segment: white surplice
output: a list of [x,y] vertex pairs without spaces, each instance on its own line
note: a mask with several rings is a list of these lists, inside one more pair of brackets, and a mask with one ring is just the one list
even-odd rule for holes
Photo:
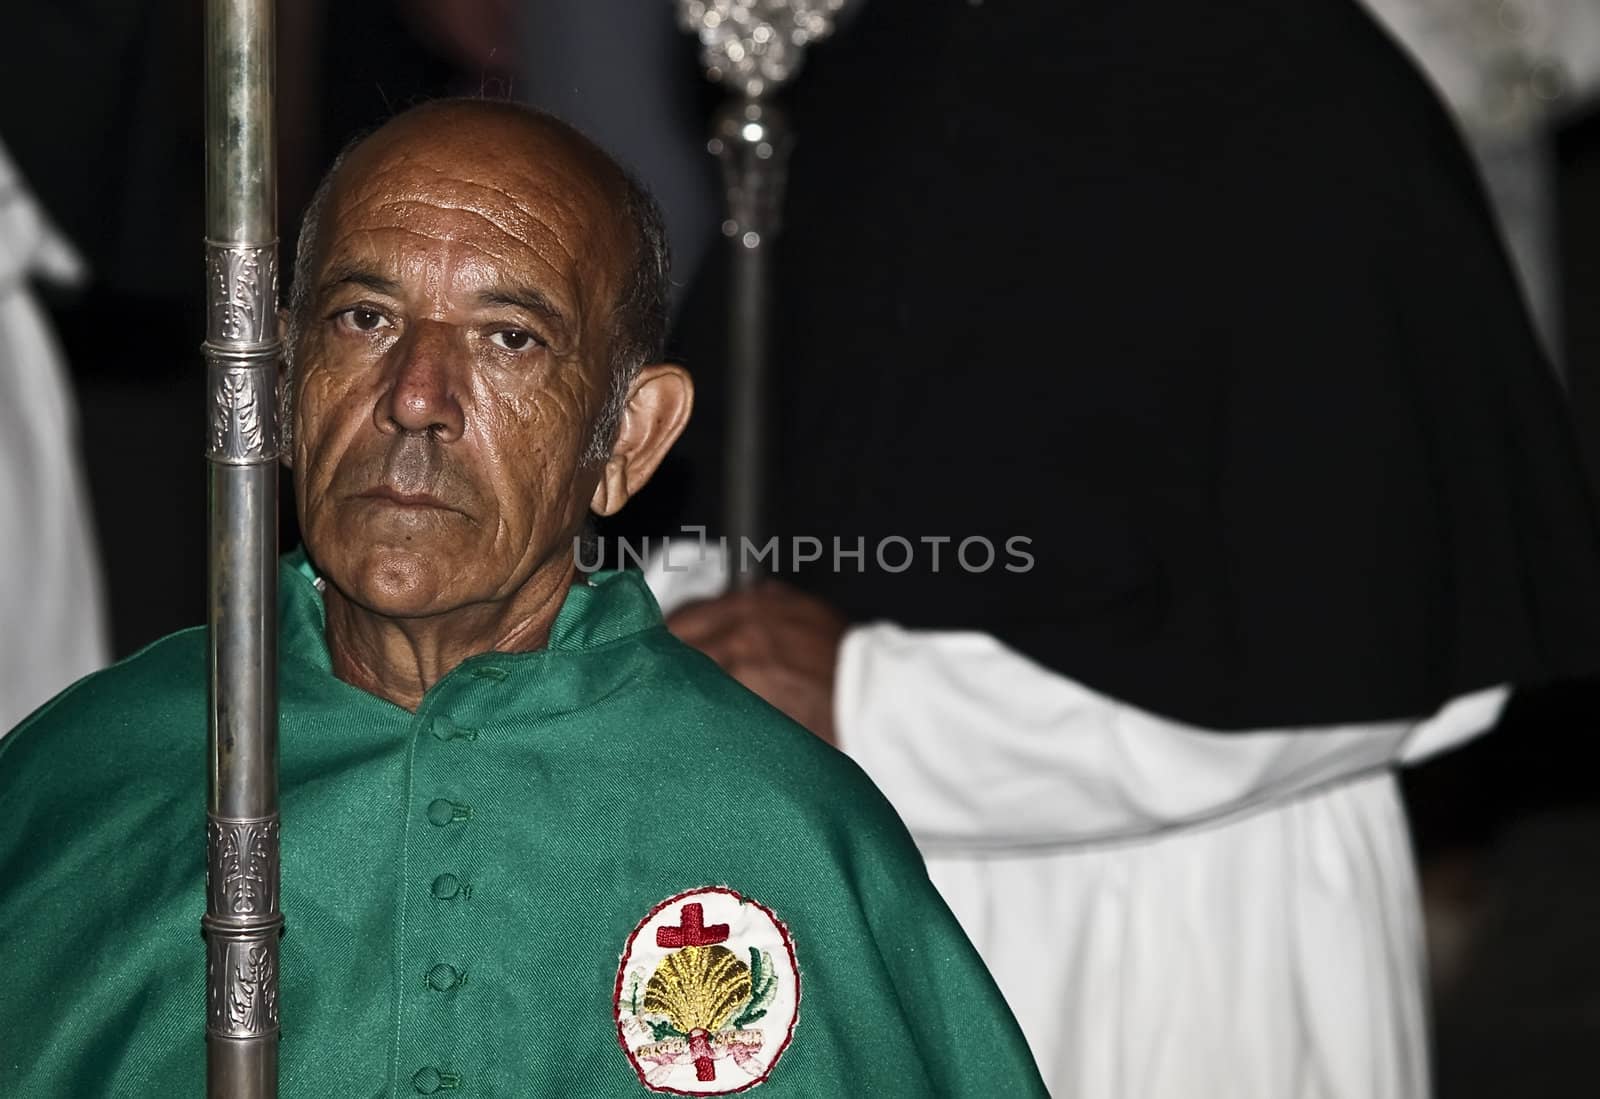
[[[835,712],[840,746],[864,768],[900,812],[927,859],[930,874],[986,961],[1018,1018],[1056,1099],[1424,1099],[1428,1094],[1424,950],[1417,884],[1393,769],[1451,747],[1494,724],[1508,692],[1498,687],[1458,700],[1428,719],[1321,728],[1220,733],[1185,726],[1109,699],[1029,660],[983,634],[904,630],[881,622],[848,631],[837,665]],[[679,547],[671,560],[696,564],[669,574],[659,554],[645,570],[666,610],[721,590],[722,562]]]
[[[82,264],[63,237],[52,228],[0,144],[0,626],[0,736],[63,687],[106,664],[109,650],[98,560],[94,549],[90,504],[78,460],[78,425],[64,361],[28,281],[32,275],[68,284],[83,278]],[[118,354],[114,330],[107,330],[107,354]]]

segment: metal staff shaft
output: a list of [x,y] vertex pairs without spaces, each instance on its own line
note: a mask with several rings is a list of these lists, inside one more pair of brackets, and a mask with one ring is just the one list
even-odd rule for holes
[[709,148],[722,160],[728,209],[724,228],[732,249],[729,324],[728,401],[724,441],[724,532],[734,553],[733,583],[743,587],[755,581],[757,573],[743,567],[745,546],[756,544],[768,534],[765,498],[769,458],[768,403],[770,364],[769,325],[771,293],[770,256],[780,223],[790,141],[785,117],[776,106],[754,98],[731,102],[720,112]]
[[277,332],[276,172],[273,98],[274,52],[273,0],[206,0],[206,245],[208,314],[206,338],[209,548],[207,913],[201,922],[207,943],[207,1089],[211,1099],[269,1099],[277,1094],[279,937],[283,922],[280,912],[276,667],[277,429],[276,381],[281,348]]
[[718,114],[708,147],[722,162],[728,214],[723,226],[733,249],[729,312],[729,393],[724,450],[724,532],[734,553],[733,583],[740,587],[753,583],[757,574],[745,568],[745,547],[769,535],[765,506],[770,441],[768,433],[770,260],[772,243],[779,230],[792,135],[782,112],[767,98],[796,76],[808,45],[829,35],[847,0],[676,0],[680,25],[697,36],[707,76],[732,88],[738,94]]
[[[729,401],[724,448],[724,530],[739,562],[746,546],[759,542],[767,529],[763,491],[768,481],[767,416],[769,362],[768,323],[770,293],[767,252],[759,247],[744,247],[736,242],[733,255],[729,342],[730,352]],[[752,582],[755,574],[739,565],[733,573],[734,583],[742,588]]]

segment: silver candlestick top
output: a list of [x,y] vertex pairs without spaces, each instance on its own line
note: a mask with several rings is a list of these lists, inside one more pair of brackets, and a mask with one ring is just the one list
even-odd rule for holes
[[791,80],[800,68],[806,46],[829,35],[848,0],[677,0],[680,26],[697,36],[702,45],[701,60],[709,78],[723,83],[750,98],[758,98]]

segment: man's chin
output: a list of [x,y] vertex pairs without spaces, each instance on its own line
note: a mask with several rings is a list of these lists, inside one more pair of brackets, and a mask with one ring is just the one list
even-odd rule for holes
[[374,614],[398,618],[421,617],[439,613],[443,608],[451,578],[459,575],[459,562],[452,562],[443,556],[409,548],[374,547],[347,566],[330,569],[327,576],[328,582],[347,598]]

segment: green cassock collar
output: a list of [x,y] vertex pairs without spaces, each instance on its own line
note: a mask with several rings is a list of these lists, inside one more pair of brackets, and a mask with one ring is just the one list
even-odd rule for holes
[[[572,710],[589,704],[616,688],[615,676],[632,662],[607,659],[645,635],[665,631],[659,606],[638,571],[604,571],[593,572],[571,586],[543,649],[520,653],[486,652],[469,658],[429,689],[417,713],[427,710],[438,695],[453,693],[462,680],[488,678],[539,684],[543,710]],[[331,657],[325,637],[325,607],[316,572],[302,547],[282,556],[279,569],[280,661],[287,673],[294,664],[334,680]],[[387,708],[392,704],[335,679],[346,690]]]

